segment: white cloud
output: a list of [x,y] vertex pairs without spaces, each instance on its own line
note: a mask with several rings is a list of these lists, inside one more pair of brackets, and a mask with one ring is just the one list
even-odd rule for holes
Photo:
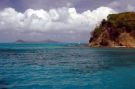
[[127,10],[130,11],[134,11],[135,10],[135,6],[131,5],[127,5]]
[[113,0],[115,1],[111,1],[111,3],[107,5],[107,6],[116,10],[119,12],[126,12],[131,11],[135,11],[135,0],[129,0],[131,1],[127,0],[122,1],[124,0]]
[[44,9],[37,10],[29,9],[24,12],[25,13],[18,12],[12,8],[5,8],[4,10],[0,11],[0,41],[7,40],[7,41],[12,40],[20,39],[29,40],[39,40],[52,39],[61,41],[74,42],[72,41],[80,42],[78,41],[84,42],[88,41],[90,34],[89,34],[93,29],[101,20],[106,18],[108,14],[115,13],[116,13],[113,9],[106,7],[100,7],[92,11],[88,10],[84,12],[80,13],[77,12],[75,8],[73,8],[61,7],[63,8],[51,9],[48,11],[42,10]]

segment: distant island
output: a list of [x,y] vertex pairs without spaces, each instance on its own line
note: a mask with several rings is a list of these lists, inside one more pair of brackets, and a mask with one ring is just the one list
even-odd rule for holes
[[38,41],[28,41],[19,39],[19,40],[16,41],[16,43],[63,43],[58,41],[53,40],[49,40],[48,38],[48,40]]
[[135,12],[123,12],[125,13],[114,14],[110,14],[107,18],[107,20],[104,19],[99,26],[97,26],[93,32],[92,33],[91,32],[92,36],[89,41],[89,46],[92,47],[130,47],[135,48]]

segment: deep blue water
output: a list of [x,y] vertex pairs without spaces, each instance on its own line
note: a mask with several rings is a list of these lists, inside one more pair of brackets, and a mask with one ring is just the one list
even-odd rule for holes
[[4,43],[6,44],[0,44],[0,89],[135,89],[135,49],[121,48],[89,48],[85,45],[71,44],[46,44],[42,43],[36,44],[33,43],[29,44],[21,44],[23,43],[18,44],[12,43],[8,44]]

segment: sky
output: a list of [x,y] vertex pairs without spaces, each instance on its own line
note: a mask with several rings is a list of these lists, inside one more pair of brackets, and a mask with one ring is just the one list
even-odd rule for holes
[[63,42],[71,42],[88,43],[90,36],[91,38],[91,33],[94,29],[97,25],[98,26],[102,19],[106,19],[109,14],[119,13],[120,12],[135,11],[135,0],[0,0],[0,42],[13,42],[19,39],[29,41],[34,41],[53,40]]

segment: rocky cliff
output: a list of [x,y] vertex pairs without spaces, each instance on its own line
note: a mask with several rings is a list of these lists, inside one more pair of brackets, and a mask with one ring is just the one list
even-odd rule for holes
[[96,27],[94,31],[90,34],[92,34],[92,36],[89,41],[89,46],[92,47],[135,47],[135,12],[123,12],[125,13],[114,14],[110,14],[107,18],[107,20],[103,20],[100,25]]

